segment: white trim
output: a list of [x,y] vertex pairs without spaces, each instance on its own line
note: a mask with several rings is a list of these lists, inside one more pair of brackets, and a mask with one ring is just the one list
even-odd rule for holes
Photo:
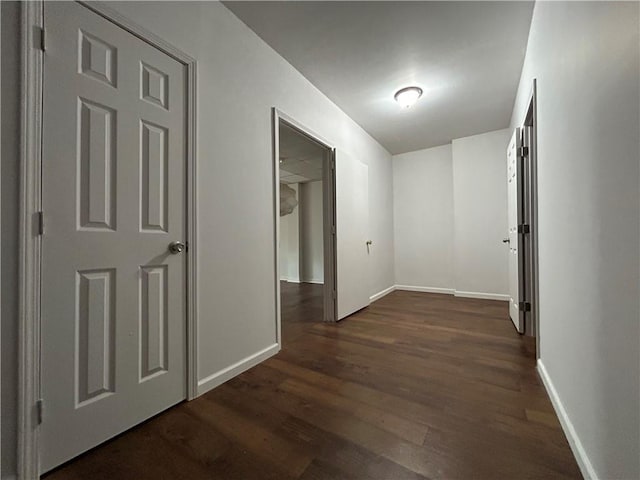
[[274,277],[275,283],[275,291],[276,341],[277,345],[281,346],[281,287],[280,283],[281,279],[280,258],[280,217],[279,213],[280,191],[279,168],[279,124],[280,120],[278,110],[275,108],[272,109],[272,125],[273,157],[272,161],[273,169],[273,186],[274,190],[273,205],[274,237],[274,265],[275,273]]
[[455,290],[451,288],[433,287],[418,286],[404,285],[395,285],[395,290],[406,291],[429,293],[445,294],[452,295],[454,294]]
[[274,344],[254,354],[249,356],[230,366],[220,371],[206,377],[198,382],[198,395],[201,395],[253,367],[276,354],[280,351],[280,344]]
[[483,299],[505,301],[509,301],[510,298],[508,294],[502,294],[479,292],[474,292],[454,290],[454,294],[456,297],[469,298]]
[[274,107],[274,110],[279,120],[281,120],[298,131],[300,133],[304,135],[314,142],[327,149],[332,150],[336,147],[333,144],[315,132],[282,111]]
[[[536,353],[536,359],[540,359],[541,345],[541,339],[539,327],[540,298],[539,297],[539,268],[538,237],[538,166],[537,125],[538,124],[537,111],[537,80],[535,77],[532,82],[532,86],[529,98],[528,106],[525,112],[522,125],[532,128],[530,151],[530,174],[531,216],[530,220],[531,228],[531,263],[532,267],[531,271],[532,293],[531,318],[533,322],[532,329],[535,337]],[[527,119],[531,111],[531,121],[532,125],[527,125]]]
[[197,141],[198,137],[197,106],[197,62],[193,60],[186,64],[187,72],[187,106],[188,110],[187,127],[187,232],[187,311],[187,399],[191,400],[197,397],[198,361],[198,288],[197,281],[198,277],[197,270],[198,262],[197,258],[198,250],[198,214],[197,209],[198,203],[197,180]]
[[581,472],[584,478],[597,480],[598,476],[592,464],[564,407],[549,375],[541,359],[537,359],[537,369],[544,386],[548,394],[562,427]]
[[184,52],[155,34],[129,19],[103,2],[91,0],[77,0],[78,3],[109,21],[117,25],[142,40],[170,56],[179,62],[185,65],[196,62],[194,58]]
[[[418,286],[406,285],[396,285],[392,287],[396,290],[430,293],[454,295],[454,296],[464,298],[470,298],[494,300],[507,301],[510,299],[509,295],[492,293],[462,291],[450,288]],[[371,297],[373,302],[373,297]]]
[[[37,423],[35,405],[40,396],[40,291],[41,239],[35,228],[35,217],[41,209],[41,176],[43,64],[43,54],[33,33],[34,27],[44,28],[44,3],[39,0],[22,3],[22,31],[21,35],[22,61],[21,153],[20,234],[19,257],[20,271],[19,282],[18,437],[18,478],[24,479],[39,478],[39,431]],[[187,237],[189,252],[187,263],[187,399],[193,399],[198,395],[197,348],[197,259],[197,211],[196,173],[197,121],[196,109],[197,81],[197,63],[193,58],[99,2],[78,2],[83,6],[170,56],[184,65],[187,71]]]
[[38,39],[34,37],[34,26],[43,27],[43,3],[39,1],[22,3],[21,60],[22,75],[21,98],[20,216],[19,273],[19,305],[18,332],[19,336],[18,373],[18,437],[17,476],[23,480],[39,477],[39,430],[36,415],[36,403],[40,396],[40,273],[41,239],[36,230],[34,221],[41,208],[41,168],[43,65],[43,53],[36,43]]
[[282,277],[279,279],[288,283],[301,283],[300,279],[298,278]]
[[393,285],[371,296],[370,297],[370,302],[374,302],[380,299],[396,290],[396,287],[397,286]]
[[[280,233],[279,208],[280,186],[279,171],[280,167],[279,160],[279,130],[280,122],[284,123],[327,150],[332,158],[326,157],[324,164],[324,171],[334,175],[336,171],[328,168],[327,163],[334,160],[335,149],[330,143],[314,132],[291,117],[272,106],[273,164],[273,189],[274,193],[273,202],[274,238],[274,267],[276,318],[276,339],[277,345],[281,346],[281,290],[280,283],[281,279],[280,260]],[[330,280],[335,277],[335,243],[329,256],[333,257],[333,271],[329,271],[326,267],[327,263],[325,260],[325,282],[319,282],[324,284],[324,321],[336,321],[336,310],[337,300],[330,290],[336,291],[336,284]],[[335,177],[324,184],[335,185]],[[324,253],[327,260],[326,236]],[[323,215],[326,208],[323,204]],[[325,232],[329,231],[326,224]],[[335,203],[332,203],[334,209]],[[335,190],[333,194],[335,198]]]
[[[2,50],[1,46],[2,42],[2,34],[1,30],[2,20],[1,7],[0,10],[0,53]],[[0,305],[2,305],[2,283],[0,279]],[[2,94],[0,90],[0,112],[2,112],[2,100],[1,102]],[[0,418],[0,440],[2,437],[2,422]],[[2,143],[2,130],[0,127],[0,146]],[[0,325],[2,325],[2,311],[0,307]],[[0,252],[2,247],[2,236],[0,232]],[[0,360],[2,356],[1,343],[1,334],[0,337]],[[0,169],[2,164],[2,157],[0,152]],[[1,443],[0,441],[0,458],[2,458]],[[2,371],[1,360],[0,361],[0,372]],[[0,385],[0,399],[2,398],[1,389]],[[1,261],[0,262],[0,272],[2,272]],[[1,212],[0,215],[0,225],[2,224],[1,219]],[[1,404],[1,399],[0,402],[0,411],[2,411]],[[1,66],[0,69],[0,78],[2,77],[1,72]],[[0,213],[1,211],[1,199],[0,201]],[[1,197],[1,186],[0,188],[0,199]]]

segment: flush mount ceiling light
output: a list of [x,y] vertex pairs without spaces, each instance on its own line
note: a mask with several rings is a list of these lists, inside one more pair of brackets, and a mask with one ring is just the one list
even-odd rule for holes
[[395,93],[394,98],[403,108],[409,108],[415,104],[421,96],[424,91],[420,88],[415,86],[412,86],[401,89]]

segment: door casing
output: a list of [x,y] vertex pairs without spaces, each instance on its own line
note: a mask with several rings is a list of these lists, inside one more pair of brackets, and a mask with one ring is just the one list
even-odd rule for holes
[[526,264],[525,270],[527,277],[527,298],[531,305],[531,309],[525,317],[525,334],[536,338],[536,359],[540,357],[539,303],[539,288],[538,281],[539,275],[538,252],[538,207],[537,168],[537,80],[534,79],[532,85],[524,117],[521,123],[523,134],[523,146],[528,149],[528,157],[525,166],[526,173],[524,195],[526,199],[526,208],[525,219],[530,225],[530,234],[525,245],[526,256],[525,260]]
[[281,300],[280,277],[280,248],[279,206],[280,190],[279,173],[280,169],[279,160],[279,126],[282,122],[314,142],[325,148],[326,152],[323,164],[323,200],[324,264],[324,322],[336,322],[336,234],[335,227],[336,223],[335,204],[335,148],[327,141],[309,129],[281,111],[274,107],[272,111],[273,131],[273,181],[274,201],[273,205],[275,274],[276,332],[277,343],[281,346]]
[[[43,409],[40,387],[40,334],[41,250],[42,238],[40,234],[39,215],[42,211],[41,182],[42,163],[43,73],[44,51],[42,50],[44,30],[43,2],[39,0],[22,3],[21,58],[22,87],[21,96],[21,135],[19,279],[18,400],[18,479],[39,478],[39,427],[41,416],[46,414],[46,404]],[[187,367],[187,399],[197,397],[197,266],[196,118],[196,94],[197,62],[190,56],[100,2],[77,2],[178,61],[186,67],[187,149],[186,168],[187,186],[187,277],[186,281]]]

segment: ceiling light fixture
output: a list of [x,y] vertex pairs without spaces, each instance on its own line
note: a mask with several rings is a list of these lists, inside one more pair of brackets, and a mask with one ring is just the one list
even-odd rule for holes
[[394,98],[403,108],[409,108],[415,104],[421,96],[424,91],[420,88],[415,86],[411,86],[399,90],[395,93]]

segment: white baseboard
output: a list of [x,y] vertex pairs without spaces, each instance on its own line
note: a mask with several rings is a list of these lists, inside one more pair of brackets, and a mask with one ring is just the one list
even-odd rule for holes
[[285,277],[281,277],[280,280],[283,281],[290,283],[300,283],[300,279],[294,278]]
[[431,287],[416,286],[406,285],[395,285],[395,290],[408,291],[430,293],[446,294],[453,295],[455,290],[451,288]]
[[208,376],[203,379],[198,381],[198,396],[203,394],[258,364],[276,354],[280,351],[280,344],[274,344],[220,371]]
[[538,358],[537,363],[537,369],[557,415],[582,474],[585,479],[590,479],[597,480],[598,476],[589,459],[570,419],[561,401],[550,377],[542,361]]
[[395,285],[393,289],[397,290],[432,293],[453,295],[457,297],[495,300],[508,301],[510,297],[509,295],[501,294],[478,292],[461,291],[453,288],[431,287],[404,285]]
[[371,296],[370,297],[370,302],[375,302],[375,301],[380,299],[388,294],[392,292],[397,288],[395,287],[397,286],[393,285]]
[[505,294],[501,294],[478,292],[472,292],[455,290],[453,294],[457,297],[468,298],[485,299],[492,300],[509,301],[510,296]]

